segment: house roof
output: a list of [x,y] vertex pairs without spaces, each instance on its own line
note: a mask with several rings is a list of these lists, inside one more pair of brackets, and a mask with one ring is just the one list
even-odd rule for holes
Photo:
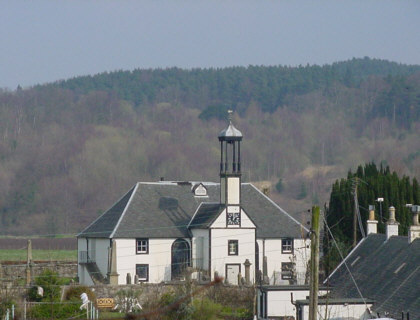
[[190,228],[207,228],[211,226],[211,225],[215,220],[224,208],[225,206],[219,203],[201,203],[193,217],[189,225]]
[[[386,312],[391,316],[400,317],[402,312],[410,311],[410,316],[414,319],[420,319],[420,287],[418,281],[420,277],[420,239],[416,239],[412,243],[408,243],[408,237],[394,236],[386,240],[386,236],[382,234],[371,234],[364,238],[346,258],[345,261],[364,298],[375,300],[372,310],[383,316]],[[361,298],[351,278],[344,263],[341,263],[327,280],[332,287],[332,296],[336,298]]]
[[[201,223],[206,226],[219,212],[220,205],[219,203],[220,187],[219,183],[202,182],[207,189],[207,197],[195,197],[193,190],[196,182],[174,182],[164,181],[153,183],[139,182],[122,198],[88,227],[80,233],[78,237],[134,238],[140,237],[157,238],[166,238],[189,237],[188,225],[196,227]],[[241,201],[242,207],[257,226],[257,238],[275,238],[286,237],[303,238],[309,230],[251,184],[246,183],[241,185]]]
[[84,234],[88,234],[92,237],[107,238],[111,235],[115,228],[117,224],[133,193],[135,186],[133,186],[130,190],[109,209],[94,221],[86,228],[83,231],[80,235]]

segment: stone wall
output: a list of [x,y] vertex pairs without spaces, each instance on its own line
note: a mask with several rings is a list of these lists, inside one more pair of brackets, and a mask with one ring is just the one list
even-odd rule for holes
[[[195,298],[205,296],[211,299],[212,301],[237,308],[244,307],[249,307],[253,302],[255,290],[253,287],[245,287],[231,286],[222,284],[210,285],[212,286],[192,283],[190,291]],[[94,291],[97,298],[106,298],[115,297],[117,292],[123,290],[139,290],[141,293],[140,298],[140,302],[151,301],[158,299],[163,294],[169,291],[177,291],[183,287],[185,293],[186,283],[180,283],[176,284],[172,283],[162,283],[160,284],[121,285],[99,285],[90,287]]]
[[[77,277],[77,262],[68,262],[54,261],[52,262],[34,262],[32,265],[32,277],[36,276],[42,273],[45,269],[49,269],[55,272],[57,272],[60,277],[75,278]],[[0,263],[0,278],[6,281],[15,283],[19,283],[26,280],[26,263],[20,262],[10,262],[6,263],[2,262],[4,263]]]

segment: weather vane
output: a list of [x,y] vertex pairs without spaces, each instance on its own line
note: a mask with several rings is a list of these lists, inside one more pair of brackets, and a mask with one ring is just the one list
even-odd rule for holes
[[233,111],[229,109],[227,112],[228,112],[228,119],[230,123],[232,121],[232,117]]

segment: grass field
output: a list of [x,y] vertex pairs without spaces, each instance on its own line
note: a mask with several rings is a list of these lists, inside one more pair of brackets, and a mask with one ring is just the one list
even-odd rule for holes
[[[38,260],[49,261],[77,261],[77,250],[32,250],[32,258],[34,261]],[[27,257],[26,249],[15,250],[11,249],[2,249],[0,252],[0,261],[26,261]]]

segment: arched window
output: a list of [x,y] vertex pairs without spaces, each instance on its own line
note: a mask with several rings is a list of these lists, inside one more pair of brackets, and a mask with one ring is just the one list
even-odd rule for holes
[[191,255],[190,250],[190,244],[186,240],[182,239],[176,239],[172,245],[171,254],[172,258],[171,267],[171,280],[178,280],[184,277],[186,269],[191,263],[190,259]]

